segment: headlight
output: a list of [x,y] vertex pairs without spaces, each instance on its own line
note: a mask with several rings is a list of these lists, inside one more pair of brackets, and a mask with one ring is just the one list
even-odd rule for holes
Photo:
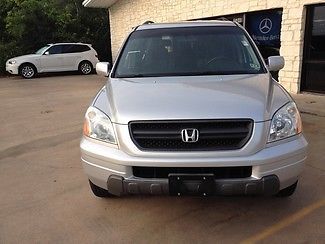
[[86,113],[85,118],[83,129],[83,134],[91,138],[107,142],[109,143],[116,144],[116,141],[113,127],[111,122],[108,116],[99,110],[94,107],[89,107]]
[[302,124],[300,115],[295,103],[294,102],[290,102],[284,106],[277,111],[272,118],[268,142],[271,142],[286,138],[297,134],[301,133],[302,129]]
[[16,62],[16,60],[9,60],[9,64],[15,64]]

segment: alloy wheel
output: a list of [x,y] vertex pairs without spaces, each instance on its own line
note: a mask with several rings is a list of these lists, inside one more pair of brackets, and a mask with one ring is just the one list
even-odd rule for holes
[[80,69],[83,74],[89,74],[92,70],[92,68],[90,64],[85,62],[81,64]]
[[32,78],[34,76],[35,72],[33,68],[33,67],[27,65],[23,67],[21,71],[22,76],[25,78]]

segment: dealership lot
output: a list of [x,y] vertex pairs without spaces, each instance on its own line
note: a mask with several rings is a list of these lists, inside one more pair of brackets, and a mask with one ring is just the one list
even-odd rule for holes
[[297,191],[292,197],[287,199],[256,197],[213,197],[209,198],[156,196],[129,196],[121,198],[103,199],[95,198],[89,190],[88,183],[80,162],[79,144],[84,113],[92,97],[105,83],[105,79],[94,75],[87,76],[71,75],[54,75],[25,81],[19,77],[0,78],[0,136],[0,243],[15,243],[23,241],[29,243],[89,243],[94,242],[141,243],[164,242],[174,243],[203,242],[213,243],[218,242],[226,243],[251,242],[293,242],[320,243],[325,242],[325,173],[324,157],[325,119],[325,96],[317,96],[305,94],[295,96],[302,114],[305,134],[310,143],[308,160]]

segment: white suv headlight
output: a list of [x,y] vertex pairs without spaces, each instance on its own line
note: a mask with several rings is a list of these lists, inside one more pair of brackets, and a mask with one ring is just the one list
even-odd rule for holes
[[16,60],[9,60],[9,62],[7,63],[12,64],[16,64]]
[[89,107],[86,113],[85,118],[83,129],[83,134],[91,138],[107,142],[109,143],[116,144],[116,141],[113,127],[111,122],[108,116],[98,109],[94,107]]
[[269,135],[268,142],[272,142],[292,136],[301,133],[302,129],[302,124],[300,114],[295,103],[293,102],[289,102],[277,111],[274,115],[271,122],[270,130]]

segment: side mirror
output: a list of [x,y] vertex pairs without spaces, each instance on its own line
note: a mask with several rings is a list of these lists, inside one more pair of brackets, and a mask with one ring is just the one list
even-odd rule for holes
[[99,75],[107,77],[109,76],[111,70],[111,66],[109,62],[100,62],[96,64],[96,73]]
[[47,51],[43,54],[46,55],[50,55],[49,51]]
[[281,70],[284,66],[285,62],[283,57],[281,56],[272,56],[268,57],[268,67],[269,71],[277,71]]

